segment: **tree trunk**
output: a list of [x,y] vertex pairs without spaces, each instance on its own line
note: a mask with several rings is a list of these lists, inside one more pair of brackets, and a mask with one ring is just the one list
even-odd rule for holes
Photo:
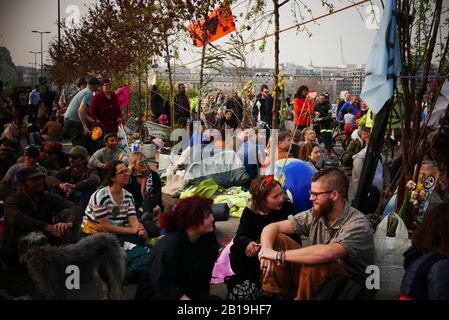
[[208,15],[208,11],[206,8],[205,18],[205,22],[203,28],[203,43],[201,59],[200,75],[200,79],[197,102],[198,108],[196,118],[198,122],[200,120],[201,106],[202,99],[203,93],[204,70],[205,57],[206,53],[207,39],[207,31]]
[[[278,129],[277,115],[278,111],[278,98],[280,95],[280,91],[278,86],[279,80],[279,41],[280,43],[279,36],[280,23],[279,18],[279,8],[280,8],[278,0],[273,0],[274,7],[275,27],[275,50],[274,83],[274,92],[272,114],[272,129]],[[270,158],[271,173],[274,174],[275,161],[277,152],[277,140],[278,134],[272,134],[271,137],[271,160]],[[276,130],[272,132],[274,133]]]
[[170,59],[169,45],[168,42],[168,37],[166,34],[165,39],[165,47],[167,56],[166,61],[168,70],[169,78],[169,98],[170,118],[170,122],[172,130],[174,130],[174,88],[172,74]]

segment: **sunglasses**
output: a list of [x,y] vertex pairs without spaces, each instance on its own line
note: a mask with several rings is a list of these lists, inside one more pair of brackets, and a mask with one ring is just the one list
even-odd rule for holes
[[151,161],[150,159],[146,159],[144,160],[143,160],[138,163],[141,167],[149,164]]

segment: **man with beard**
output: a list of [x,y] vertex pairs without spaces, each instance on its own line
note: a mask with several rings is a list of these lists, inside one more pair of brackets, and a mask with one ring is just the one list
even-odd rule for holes
[[19,267],[19,258],[18,245],[19,239],[31,232],[41,232],[45,233],[51,244],[57,245],[66,244],[76,241],[77,236],[82,217],[82,211],[76,204],[65,199],[58,195],[44,191],[45,184],[44,183],[45,174],[36,168],[32,167],[26,167],[17,172],[19,187],[17,192],[8,197],[4,205],[5,220],[6,224],[4,244],[2,251],[2,258],[6,265],[12,267]]
[[[265,227],[261,235],[261,248],[259,255],[261,269],[264,275],[263,289],[266,296],[280,296],[284,298],[293,298],[297,300],[307,300],[315,298],[322,286],[330,279],[338,275],[347,275],[364,287],[366,275],[365,271],[367,266],[373,264],[374,254],[373,232],[367,219],[362,213],[350,206],[347,200],[349,181],[342,171],[336,168],[328,168],[315,173],[312,179],[310,199],[313,203],[312,209],[290,216],[284,221],[273,223]],[[309,246],[302,247],[285,235],[294,233],[307,237]]]
[[96,151],[90,158],[88,164],[88,168],[92,169],[97,168],[100,174],[108,163],[114,160],[118,160],[123,161],[127,166],[129,161],[127,156],[118,146],[118,138],[117,133],[109,133],[105,135],[103,140],[105,147],[101,149]]

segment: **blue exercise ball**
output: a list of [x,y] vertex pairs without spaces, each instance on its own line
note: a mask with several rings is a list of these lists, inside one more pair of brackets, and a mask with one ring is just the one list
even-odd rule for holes
[[[296,159],[284,159],[282,160],[278,160],[275,165],[275,178],[282,183],[284,191],[285,191],[293,201],[293,203],[297,212],[301,212],[312,208],[312,203],[310,200],[311,180],[313,175],[316,171],[310,163]],[[285,165],[283,172],[282,171],[283,166]],[[283,177],[280,176],[282,172]]]

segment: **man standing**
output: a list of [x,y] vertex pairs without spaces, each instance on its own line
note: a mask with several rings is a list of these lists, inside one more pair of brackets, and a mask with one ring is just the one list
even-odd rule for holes
[[100,81],[96,78],[89,78],[87,87],[76,94],[74,98],[71,101],[64,115],[64,128],[70,137],[73,146],[77,145],[81,145],[85,147],[89,150],[88,135],[91,133],[88,125],[88,121],[92,122],[94,121],[87,116],[87,113],[93,97],[93,93],[96,91]]
[[327,151],[327,156],[329,159],[333,157],[332,150],[332,108],[329,102],[324,94],[320,94],[318,103],[314,107],[315,115],[318,120],[319,127],[321,139],[324,143],[325,147]]
[[[312,179],[310,199],[313,203],[312,209],[294,215],[290,215],[287,220],[270,224],[263,229],[261,236],[261,248],[259,255],[261,269],[264,275],[263,289],[266,294],[278,294],[284,297],[293,297],[297,300],[305,300],[314,299],[324,284],[331,278],[338,275],[349,276],[364,287],[367,274],[365,272],[367,266],[372,264],[374,259],[374,247],[373,232],[367,219],[361,212],[350,206],[347,200],[349,181],[342,171],[336,168],[327,168],[315,173]],[[294,233],[307,237],[309,246],[302,247],[286,235]]]
[[[9,266],[19,267],[18,250],[18,245],[19,239],[34,231],[46,233],[51,243],[55,245],[65,244],[76,241],[77,231],[82,219],[83,214],[80,208],[76,205],[58,195],[44,191],[44,180],[45,174],[35,168],[23,168],[18,174],[19,188],[18,192],[9,196],[4,205],[4,209],[6,225],[5,240],[2,255],[5,263]],[[64,217],[60,212],[66,209]]]
[[30,121],[28,122],[33,122],[36,120],[38,109],[41,99],[39,91],[39,86],[35,86],[35,88],[30,92],[29,96],[30,116]]
[[256,101],[254,111],[256,114],[252,113],[257,117],[261,119],[260,120],[264,122],[271,128],[272,124],[272,117],[273,99],[269,92],[268,86],[265,84],[261,86],[261,92],[256,99]]
[[89,116],[94,120],[98,121],[102,127],[103,131],[105,134],[118,131],[118,126],[123,123],[123,115],[120,109],[118,102],[118,98],[116,94],[111,90],[111,81],[107,79],[102,81],[102,87],[99,93],[98,93],[93,97],[92,102],[89,109]]
[[186,94],[186,86],[182,83],[181,82],[178,86],[178,93],[175,97],[174,116],[174,120],[176,121],[180,118],[184,118],[189,121],[190,115],[190,104],[188,96]]
[[70,93],[65,89],[64,88],[62,93],[60,97],[58,103],[61,109],[65,110],[65,109],[70,102],[77,93],[83,90],[87,87],[87,81],[83,78],[82,78],[78,81],[77,86],[78,90],[75,91]]
[[351,97],[351,101],[349,102],[344,103],[339,112],[337,117],[338,121],[342,121],[343,120],[343,116],[347,113],[349,108],[352,107],[352,113],[355,117],[359,111],[358,98],[359,97],[355,95]]

